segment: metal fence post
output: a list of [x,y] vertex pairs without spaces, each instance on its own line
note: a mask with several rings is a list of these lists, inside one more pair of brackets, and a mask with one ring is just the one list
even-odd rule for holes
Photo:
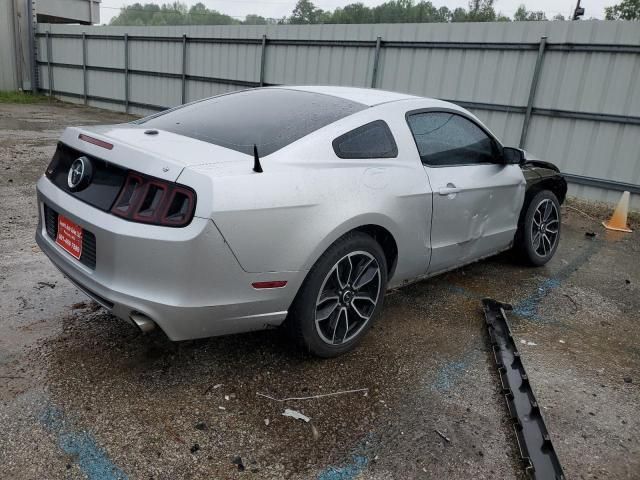
[[22,14],[18,9],[20,8],[15,0],[11,0],[11,17],[13,30],[14,50],[15,74],[16,86],[19,91],[23,91],[23,76],[22,67],[23,63],[22,48],[22,39],[20,35],[21,26],[20,23]]
[[129,111],[129,50],[128,35],[126,32],[124,35],[124,57],[125,69],[124,73],[125,77],[125,112],[128,113]]
[[529,126],[537,87],[539,80],[543,59],[545,51],[547,38],[546,36],[542,36],[540,40],[537,58],[532,78],[528,100],[519,143],[519,148],[524,148],[526,141]]
[[84,31],[82,34],[82,58],[83,80],[83,95],[84,103],[86,106],[88,102],[87,91],[87,43],[86,34]]
[[266,34],[262,35],[261,51],[260,70],[260,74],[259,81],[260,87],[264,86],[265,66],[266,50],[266,46],[267,38]]
[[184,104],[186,103],[186,73],[187,51],[187,35],[183,33],[182,40],[182,65],[181,88],[181,103]]
[[52,48],[50,33],[48,30],[46,33],[46,41],[47,57],[48,77],[49,97],[53,96],[52,95],[53,89],[53,75],[51,62]]
[[36,36],[37,26],[36,17],[34,14],[34,6],[33,4],[34,0],[27,0],[27,13],[29,24],[28,32],[29,38],[28,44],[29,48],[30,74],[31,78],[30,81],[31,91],[36,94],[39,90],[39,75],[37,63],[37,47]]
[[372,71],[371,88],[376,88],[377,78],[378,73],[379,63],[381,44],[381,36],[378,36],[376,40],[373,67]]

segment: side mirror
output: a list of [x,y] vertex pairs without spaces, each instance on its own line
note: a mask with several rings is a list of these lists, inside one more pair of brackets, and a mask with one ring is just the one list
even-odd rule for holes
[[503,147],[503,164],[520,164],[524,163],[525,159],[524,152],[522,149],[511,147]]

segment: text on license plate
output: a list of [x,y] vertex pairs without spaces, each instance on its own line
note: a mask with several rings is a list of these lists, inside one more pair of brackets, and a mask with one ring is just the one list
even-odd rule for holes
[[62,215],[58,215],[58,224],[56,242],[61,247],[70,254],[77,259],[80,259],[82,252],[82,247],[83,229],[78,225]]

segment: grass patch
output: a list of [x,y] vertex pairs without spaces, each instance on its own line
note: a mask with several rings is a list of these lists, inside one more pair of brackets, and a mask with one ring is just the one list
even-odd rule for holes
[[0,91],[0,103],[10,103],[27,104],[47,102],[49,101],[49,97],[44,95],[38,94],[34,94],[16,91]]

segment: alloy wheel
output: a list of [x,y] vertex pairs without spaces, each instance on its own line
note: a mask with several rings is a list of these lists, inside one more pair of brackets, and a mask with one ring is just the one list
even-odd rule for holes
[[326,343],[332,345],[341,345],[353,339],[360,333],[370,320],[375,310],[380,294],[382,280],[379,264],[373,255],[364,251],[355,251],[344,256],[330,269],[323,282],[316,302],[315,317],[316,329],[321,339]]
[[531,239],[533,251],[539,256],[544,257],[553,251],[558,239],[559,227],[559,216],[557,208],[555,204],[552,200],[547,198],[541,201],[536,208],[532,219],[531,230]]

